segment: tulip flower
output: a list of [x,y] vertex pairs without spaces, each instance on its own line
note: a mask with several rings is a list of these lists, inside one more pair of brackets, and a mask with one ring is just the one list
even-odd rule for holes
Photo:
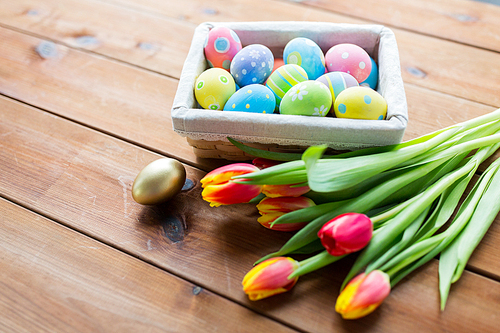
[[257,208],[262,216],[258,218],[258,222],[265,227],[273,230],[284,231],[293,231],[301,229],[307,222],[307,221],[302,222],[278,224],[271,226],[271,223],[275,221],[279,217],[289,212],[313,206],[316,204],[311,199],[301,196],[299,197],[287,197],[271,198],[267,197],[260,201]]
[[348,283],[346,287],[340,294],[337,300],[335,308],[336,312],[340,313],[344,319],[357,319],[366,316],[375,310],[389,294],[391,289],[389,275],[378,269],[367,274],[364,273],[360,274]]
[[373,229],[373,225],[369,217],[363,214],[355,213],[347,213],[338,216],[323,225],[323,227],[318,231],[318,236],[328,253],[334,256],[339,256],[358,251],[365,247],[369,242],[372,236]]
[[246,274],[242,282],[244,292],[247,294],[250,300],[255,301],[288,291],[294,286],[298,279],[298,277],[290,279],[287,277],[298,268],[298,262],[291,258],[287,257],[278,257],[266,260],[257,265]]
[[264,194],[268,197],[274,198],[277,197],[297,197],[302,195],[310,191],[310,187],[306,185],[300,186],[295,185],[297,184],[291,184],[289,185],[263,185],[262,192]]
[[204,189],[202,192],[203,199],[209,202],[211,207],[217,207],[221,205],[225,205],[241,203],[246,203],[248,202],[260,194],[262,186],[258,185],[248,185],[234,182],[230,179],[234,176],[246,174],[258,171],[257,167],[250,164],[242,163],[234,163],[216,169],[210,172],[200,181]]
[[256,166],[260,169],[263,169],[277,165],[283,163],[281,162],[272,160],[264,158],[255,158],[252,162],[252,164]]

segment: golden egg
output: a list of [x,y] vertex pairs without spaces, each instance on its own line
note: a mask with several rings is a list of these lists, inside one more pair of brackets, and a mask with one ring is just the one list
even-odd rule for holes
[[141,204],[148,205],[158,204],[169,200],[181,191],[186,179],[186,172],[184,166],[177,160],[169,158],[162,158],[152,162],[139,172],[132,186],[132,195],[135,201]]

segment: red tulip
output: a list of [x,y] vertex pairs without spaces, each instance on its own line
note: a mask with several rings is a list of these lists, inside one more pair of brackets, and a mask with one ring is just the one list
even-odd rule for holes
[[351,253],[362,249],[368,244],[372,237],[373,225],[370,219],[365,214],[351,213],[347,213],[338,216],[326,223],[318,232],[318,236],[328,253],[334,256],[339,256]]
[[265,298],[288,291],[294,286],[298,279],[298,277],[292,279],[288,279],[288,276],[298,268],[298,263],[294,259],[287,257],[276,257],[264,261],[257,265],[246,274],[242,282],[244,292],[248,295],[249,299],[253,301]]
[[265,227],[273,230],[284,231],[293,231],[301,229],[307,222],[276,224],[271,228],[271,223],[281,216],[289,212],[313,206],[316,204],[310,199],[305,197],[286,197],[272,198],[266,197],[256,206],[262,216],[258,218],[258,222]]
[[363,273],[352,279],[338,297],[335,308],[336,312],[340,313],[344,319],[355,319],[363,317],[374,311],[390,293],[391,288],[389,275],[379,270],[376,270],[371,272],[367,275]]
[[210,202],[210,206],[215,207],[222,205],[227,205],[231,204],[244,203],[248,202],[260,194],[262,187],[261,185],[252,185],[237,183],[230,179],[234,176],[241,175],[253,172],[260,171],[257,167],[250,164],[242,163],[235,163],[215,169],[209,173],[200,181],[204,189],[202,192],[203,199]]

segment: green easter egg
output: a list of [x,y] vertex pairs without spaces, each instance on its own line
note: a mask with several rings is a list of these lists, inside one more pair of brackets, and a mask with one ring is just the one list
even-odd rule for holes
[[300,83],[292,87],[284,96],[280,105],[280,114],[294,115],[317,116],[323,117],[327,115],[332,105],[332,96],[328,88],[322,83],[317,81],[309,80]]

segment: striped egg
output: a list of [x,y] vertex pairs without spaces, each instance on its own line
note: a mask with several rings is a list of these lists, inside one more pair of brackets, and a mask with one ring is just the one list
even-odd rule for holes
[[266,86],[274,93],[276,100],[276,105],[278,108],[284,95],[294,86],[299,83],[308,80],[307,74],[303,68],[297,65],[293,64],[288,64],[280,67],[273,72],[266,82]]
[[352,75],[342,72],[330,72],[323,75],[316,80],[326,85],[330,91],[332,96],[332,108],[335,100],[340,93],[349,87],[353,87],[358,86],[358,82]]
[[387,112],[387,103],[383,96],[376,91],[370,88],[362,86],[357,87],[353,87],[346,89],[339,94],[336,99],[334,105],[335,115],[339,118],[363,119],[374,120],[382,120],[386,118]]

